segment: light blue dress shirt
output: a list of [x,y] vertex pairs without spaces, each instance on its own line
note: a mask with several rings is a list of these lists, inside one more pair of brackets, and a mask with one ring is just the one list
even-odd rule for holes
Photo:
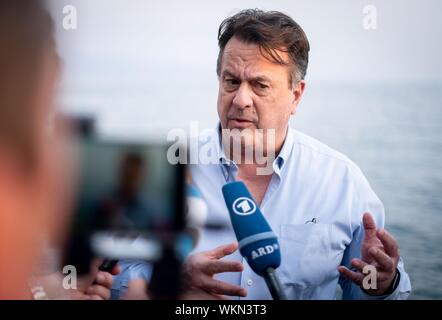
[[[337,267],[343,265],[351,268],[351,259],[360,257],[364,231],[362,223],[362,215],[367,211],[373,215],[378,228],[383,228],[385,219],[383,205],[370,186],[360,169],[347,157],[316,140],[294,129],[289,129],[282,149],[273,163],[274,172],[260,207],[264,215],[279,238],[282,256],[282,263],[277,272],[289,299],[337,299],[338,284],[342,287],[342,299],[405,299],[411,291],[410,279],[404,269],[402,258],[397,266],[401,276],[397,289],[388,296],[375,297],[367,295],[357,286],[340,276]],[[234,180],[238,169],[235,163],[225,157],[220,143],[219,130],[213,130],[198,137],[198,149],[210,153],[211,164],[195,164],[190,166],[192,174],[193,183],[199,190],[208,205],[208,223],[227,226],[222,230],[202,230],[200,239],[194,252],[210,250],[218,246],[236,241],[221,190],[223,185]],[[242,273],[224,273],[216,275],[217,279],[246,288],[248,292],[246,299],[272,299],[263,279],[254,273],[239,253],[238,251],[224,259],[242,261],[245,267]]]

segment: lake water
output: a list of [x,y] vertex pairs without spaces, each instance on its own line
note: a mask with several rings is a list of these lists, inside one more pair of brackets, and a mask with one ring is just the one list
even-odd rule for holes
[[[386,227],[398,240],[406,268],[411,278],[413,290],[412,299],[442,299],[442,90],[442,84],[319,84],[311,83],[308,87],[297,114],[291,122],[294,127],[320,140],[347,155],[361,167],[375,191],[386,207]],[[133,84],[120,84],[114,88],[107,86],[100,88],[78,89],[80,93],[68,99],[71,111],[96,114],[99,120],[99,127],[102,132],[119,135],[160,135],[175,127],[188,128],[190,120],[198,120],[201,128],[210,128],[216,125],[216,102],[217,90],[215,76],[197,78],[190,83],[186,81],[171,83],[167,75],[155,77],[155,82],[137,87]]]
[[294,125],[348,155],[362,168],[373,188],[385,205],[386,211],[386,227],[398,240],[407,271],[411,278],[413,290],[412,299],[442,299],[442,107],[442,85],[409,84],[408,85],[330,86],[311,88],[311,96],[307,96],[299,118],[294,120]]

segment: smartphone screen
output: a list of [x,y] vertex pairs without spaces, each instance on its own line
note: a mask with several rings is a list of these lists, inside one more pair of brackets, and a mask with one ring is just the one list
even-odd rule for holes
[[184,228],[184,165],[171,165],[167,159],[168,144],[140,143],[92,138],[84,138],[79,143],[78,180],[76,186],[73,227],[67,258],[73,264],[84,264],[88,256],[98,256],[110,259],[141,259],[153,261],[160,258],[162,241],[166,241],[165,236],[178,232]]

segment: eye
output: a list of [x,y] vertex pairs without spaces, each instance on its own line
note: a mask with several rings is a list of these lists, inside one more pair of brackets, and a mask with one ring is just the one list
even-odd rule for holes
[[270,88],[269,85],[264,82],[259,81],[255,81],[253,84],[253,85],[258,92],[263,93],[267,91]]
[[228,91],[232,91],[236,90],[239,86],[240,85],[240,81],[234,78],[225,78],[224,81],[224,88]]
[[240,83],[237,79],[231,78],[226,78],[225,81],[227,84],[232,85],[239,85]]

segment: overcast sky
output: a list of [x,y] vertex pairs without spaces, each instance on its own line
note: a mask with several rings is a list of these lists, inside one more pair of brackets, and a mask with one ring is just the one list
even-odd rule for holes
[[[204,127],[212,126],[217,119],[216,108],[217,82],[215,68],[218,51],[217,42],[218,27],[222,20],[242,9],[251,8],[282,11],[294,18],[305,30],[311,45],[310,63],[307,77],[308,89],[301,105],[324,104],[324,92],[314,84],[334,84],[398,83],[442,83],[442,20],[439,16],[442,11],[442,1],[438,0],[327,0],[291,1],[225,0],[221,1],[73,0],[50,0],[57,27],[60,52],[65,62],[65,68],[61,94],[61,105],[72,112],[93,114],[106,130],[126,133],[134,130],[157,132],[171,127],[186,126],[190,120],[198,119]],[[62,26],[64,5],[76,6],[78,23],[76,30],[64,30]],[[368,5],[374,5],[377,13],[377,28],[369,31],[363,28],[364,8]],[[338,88],[341,92],[340,101],[347,100],[354,90]],[[315,109],[308,107],[305,113],[305,119],[310,111]],[[311,117],[318,118],[317,112],[311,111]],[[355,105],[363,106],[358,99]]]
[[[359,80],[384,81],[442,80],[442,20],[439,15],[442,11],[442,0],[381,0],[373,1],[351,0],[327,1],[323,0],[305,1],[241,1],[235,0],[211,1],[83,0],[52,0],[57,24],[61,28],[62,8],[65,4],[73,4],[78,10],[78,30],[71,31],[58,30],[61,44],[70,44],[62,47],[69,71],[75,70],[75,76],[83,76],[87,69],[111,64],[117,69],[138,65],[150,69],[198,69],[213,70],[217,53],[216,35],[219,24],[223,18],[245,8],[257,8],[282,11],[290,15],[303,27],[309,38],[311,45],[310,80],[350,81]],[[362,25],[363,9],[367,5],[374,5],[377,10],[377,30],[365,30]]]

